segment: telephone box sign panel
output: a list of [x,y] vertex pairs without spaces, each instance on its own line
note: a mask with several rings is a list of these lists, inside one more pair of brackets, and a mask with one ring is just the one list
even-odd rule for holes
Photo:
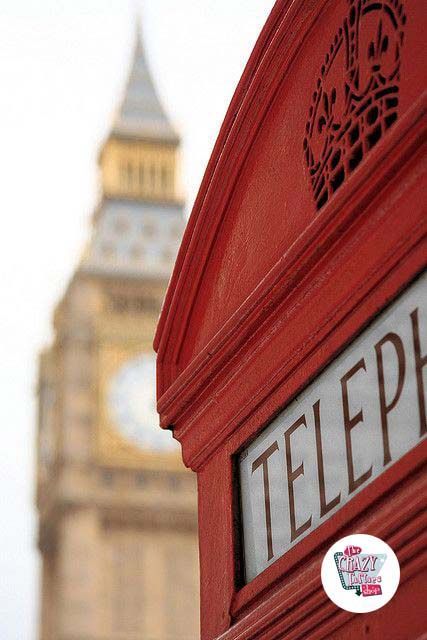
[[269,425],[241,454],[238,461],[239,466],[246,581],[251,580],[326,520],[391,465],[419,443],[427,432],[426,414],[427,360],[427,272],[414,283],[385,311],[286,408]]

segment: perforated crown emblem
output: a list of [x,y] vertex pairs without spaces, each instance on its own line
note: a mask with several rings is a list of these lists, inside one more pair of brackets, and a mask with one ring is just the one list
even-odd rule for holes
[[316,206],[318,210],[324,205],[397,119],[398,115],[401,57],[406,19],[403,4],[397,0],[348,0],[349,11],[331,44],[321,68],[309,110],[303,146]]

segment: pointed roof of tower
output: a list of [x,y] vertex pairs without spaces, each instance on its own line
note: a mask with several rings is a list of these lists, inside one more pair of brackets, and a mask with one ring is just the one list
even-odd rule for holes
[[162,106],[149,70],[142,40],[141,30],[137,19],[135,43],[132,64],[123,99],[114,122],[112,135],[136,138],[145,138],[179,143],[179,137],[170,122]]

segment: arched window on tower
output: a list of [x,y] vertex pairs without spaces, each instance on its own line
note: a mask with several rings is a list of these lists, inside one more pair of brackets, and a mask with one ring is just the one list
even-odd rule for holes
[[127,162],[126,167],[127,181],[127,185],[128,189],[132,189],[133,187],[133,177],[134,179],[133,172],[133,166],[131,162]]
[[168,193],[170,189],[169,176],[169,172],[167,166],[163,165],[161,169],[161,181],[162,191],[166,192]]
[[139,184],[140,190],[143,190],[144,188],[145,176],[145,170],[144,165],[145,164],[141,163],[139,165]]
[[127,185],[127,168],[126,164],[122,162],[120,165],[120,186],[122,190],[126,189]]
[[150,168],[150,187],[152,191],[154,191],[156,187],[156,165],[153,163]]

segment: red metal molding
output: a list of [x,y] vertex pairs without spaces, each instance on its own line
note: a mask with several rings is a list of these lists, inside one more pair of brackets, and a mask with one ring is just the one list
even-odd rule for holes
[[293,0],[277,0],[263,28],[251,54],[241,78],[234,93],[220,130],[207,166],[188,222],[165,299],[164,308],[160,316],[154,340],[154,348],[156,352],[160,349],[165,337],[165,325],[170,317],[172,301],[176,293],[179,279],[200,212],[217,166],[219,162],[233,126],[252,81],[260,61],[264,55],[265,51],[278,27],[278,23],[283,20],[283,14],[291,4]]
[[[204,177],[183,242],[160,321],[154,347],[158,350],[158,403],[163,427],[173,426],[174,436],[181,442],[184,460],[198,475],[202,624],[203,640],[327,640],[391,637],[400,640],[421,636],[422,616],[401,616],[402,607],[424,607],[422,588],[426,563],[424,502],[426,441],[419,443],[311,532],[245,585],[240,572],[243,563],[235,462],[248,443],[375,319],[425,269],[427,258],[427,222],[425,196],[427,182],[425,69],[420,62],[424,38],[422,25],[427,16],[421,0],[335,0],[283,0],[276,3],[236,90]],[[384,538],[396,551],[402,567],[401,585],[395,599],[379,612],[357,617],[336,608],[322,592],[319,569],[324,552],[333,540],[358,530]],[[357,103],[353,112],[346,103],[343,119],[337,124],[329,113],[330,104],[338,102],[336,86],[355,72],[355,15],[388,11],[394,47],[383,36],[381,16],[373,19],[372,32],[363,40],[368,90],[352,97]],[[393,68],[387,86],[370,82],[378,70],[375,55],[387,50]],[[312,133],[316,126],[320,136],[324,127],[334,127],[346,138],[329,138],[315,150]],[[328,73],[340,50],[341,58],[334,79]],[[334,183],[343,156],[345,180]],[[328,119],[313,117],[321,101]],[[379,99],[387,102],[378,125]],[[350,166],[357,145],[361,155]],[[362,101],[366,116],[357,112]]]
[[[214,244],[236,180],[255,139],[260,125],[299,48],[327,3],[278,2],[274,9],[255,48],[232,102],[206,172],[187,230],[163,311],[155,344],[158,351],[158,395],[162,426],[167,427],[178,422],[186,412],[193,409],[192,400],[237,352],[236,343],[245,341],[258,321],[260,300],[267,309],[272,309],[286,289],[283,278],[287,275],[288,285],[295,285],[296,280],[288,277],[298,253],[315,244],[328,227],[332,231],[324,247],[336,237],[339,225],[354,218],[363,205],[381,189],[387,187],[390,179],[416,153],[416,149],[425,139],[425,120],[426,98],[422,95],[418,101],[394,126],[349,179],[345,190],[339,191],[324,208],[319,216],[263,280],[254,292],[225,324],[210,342],[183,371],[179,358],[194,303],[198,295],[199,285]],[[320,246],[307,259],[305,266],[299,257],[300,272],[309,268],[309,262],[320,258]]]
[[[259,286],[216,336],[177,379],[159,400],[162,425],[177,424],[176,435],[183,443],[185,460],[194,467],[201,463],[195,461],[196,447],[201,451],[201,436],[186,443],[186,434],[202,419],[204,402],[211,402],[228,383],[230,375],[236,376],[235,359],[239,353],[239,362],[243,363],[254,355],[253,339],[255,334],[265,331],[267,337],[273,325],[274,314],[290,296],[298,299],[292,304],[296,311],[316,281],[321,286],[325,279],[333,277],[337,280],[338,291],[344,287],[338,273],[332,274],[328,261],[339,269],[338,254],[331,249],[338,244],[340,253],[344,250],[343,235],[345,228],[351,229],[352,247],[357,247],[357,238],[362,236],[364,227],[369,228],[376,216],[383,227],[384,239],[371,256],[378,269],[377,282],[385,277],[387,264],[385,257],[388,251],[390,263],[399,265],[411,246],[415,247],[426,232],[427,223],[422,210],[410,212],[405,220],[405,236],[392,240],[392,230],[395,226],[396,211],[386,219],[367,210],[365,206],[387,186],[392,194],[390,179],[403,171],[405,161],[415,162],[417,148],[424,143],[426,131],[426,101],[424,95],[395,129],[389,139],[384,140],[386,154],[381,144],[361,168],[360,172],[353,175],[345,189],[325,207],[322,216],[314,219],[312,224],[263,280]],[[212,428],[204,433],[203,440],[208,446],[206,454],[222,441],[214,421]],[[319,309],[318,315],[327,318],[331,328],[333,316],[339,307],[337,297],[331,308]],[[347,315],[356,305],[355,279],[352,289],[348,290]],[[425,264],[425,256],[414,263],[413,274]],[[369,282],[363,279],[364,291],[359,294],[362,302],[367,294]],[[228,419],[223,425],[226,434],[232,432],[232,425]],[[290,306],[280,322],[290,322]],[[309,345],[304,338],[304,347],[306,354]],[[406,188],[411,189],[415,186],[406,181]],[[385,304],[379,300],[376,310]],[[387,207],[385,199],[380,214]],[[367,181],[369,175],[375,176],[373,180]],[[376,277],[374,269],[369,277]],[[420,184],[420,173],[415,179]],[[180,427],[180,421],[185,422],[185,427]],[[311,250],[315,242],[316,251]],[[359,217],[358,227],[354,226]],[[188,447],[195,453],[190,454]],[[400,242],[400,247],[394,241]]]
[[[173,342],[172,353],[167,356],[169,367],[176,363],[194,298],[197,294],[198,287],[215,235],[241,167],[272,100],[292,60],[327,1],[279,0],[275,5],[261,33],[231,102],[210,159],[186,229],[155,336],[154,347],[158,354],[158,363],[163,363],[166,349],[170,350]],[[165,369],[160,371],[158,382],[160,396],[170,384],[176,371],[167,372],[168,364]]]
[[[294,272],[296,262],[301,265],[301,275],[306,275],[311,265],[315,264],[342,232],[347,225],[353,222],[356,216],[362,212],[363,206],[389,184],[390,178],[403,168],[406,161],[412,159],[418,148],[425,143],[427,134],[427,90],[420,97],[416,104],[409,110],[390,134],[369,156],[360,171],[352,176],[345,191],[340,192],[334,200],[322,211],[322,217],[314,218],[311,225],[265,277],[257,288],[220,331],[186,369],[178,383],[184,389],[190,383],[191,379],[197,377],[199,386],[203,387],[204,381],[198,377],[202,370],[206,377],[211,377],[215,373],[212,369],[212,355],[222,349],[227,341],[241,331],[243,321],[257,313],[264,299],[272,293],[275,297],[269,300],[269,308],[280,300],[284,293],[283,287],[278,284],[280,280],[292,273],[292,279],[288,286],[296,287],[297,277]],[[159,406],[162,412],[167,411],[167,407],[172,398],[178,394],[178,388],[165,390]],[[252,318],[252,324],[258,322],[258,318]],[[191,387],[191,391],[196,392],[195,388]]]

